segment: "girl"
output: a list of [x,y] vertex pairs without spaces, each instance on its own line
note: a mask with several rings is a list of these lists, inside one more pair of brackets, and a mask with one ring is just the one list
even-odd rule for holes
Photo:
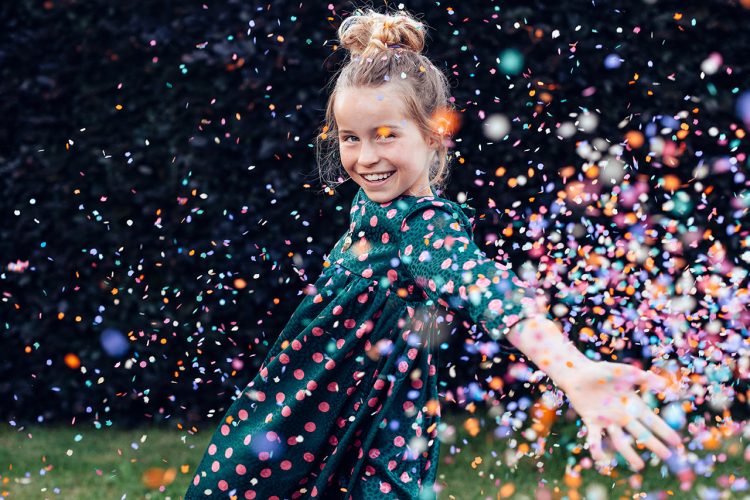
[[665,443],[680,447],[680,436],[652,411],[633,388],[638,383],[664,388],[662,378],[629,365],[592,361],[579,352],[533,298],[535,294],[505,266],[485,256],[472,240],[472,210],[434,194],[433,188],[445,180],[447,169],[445,135],[436,123],[440,110],[450,108],[446,76],[422,54],[425,33],[422,23],[407,15],[385,15],[371,11],[346,18],[338,30],[341,46],[353,54],[337,78],[327,106],[325,127],[318,141],[323,177],[331,173],[325,169],[342,165],[348,177],[360,186],[351,206],[349,229],[330,252],[323,272],[270,349],[258,373],[225,413],[198,468],[185,498],[293,499],[298,498],[434,498],[439,444],[437,434],[440,412],[433,347],[439,323],[453,318],[438,315],[437,304],[477,325],[482,335],[507,340],[544,371],[564,391],[587,427],[587,439],[592,458],[602,461],[601,435],[606,430],[616,448],[636,470],[645,465],[625,435],[626,431],[664,460],[671,454]]

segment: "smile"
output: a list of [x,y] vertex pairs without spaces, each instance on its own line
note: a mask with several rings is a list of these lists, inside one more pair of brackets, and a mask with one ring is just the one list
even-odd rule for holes
[[395,171],[383,174],[365,174],[361,175],[364,179],[368,181],[369,184],[377,185],[383,183],[393,175]]

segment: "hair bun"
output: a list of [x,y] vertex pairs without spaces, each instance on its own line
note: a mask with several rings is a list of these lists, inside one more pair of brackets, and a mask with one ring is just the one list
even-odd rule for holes
[[362,54],[368,50],[381,51],[396,47],[420,53],[424,49],[425,41],[425,29],[422,23],[407,14],[392,15],[379,13],[369,8],[365,14],[359,9],[352,15],[345,19],[339,27],[338,34],[341,46],[354,54]]

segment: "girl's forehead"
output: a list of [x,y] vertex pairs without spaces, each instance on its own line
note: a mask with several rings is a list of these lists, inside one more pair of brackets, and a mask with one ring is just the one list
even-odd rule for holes
[[378,88],[348,88],[341,91],[334,104],[334,118],[340,126],[352,127],[359,126],[366,128],[373,123],[387,121],[405,127],[410,119],[404,111],[405,106],[402,97],[397,93],[383,87]]

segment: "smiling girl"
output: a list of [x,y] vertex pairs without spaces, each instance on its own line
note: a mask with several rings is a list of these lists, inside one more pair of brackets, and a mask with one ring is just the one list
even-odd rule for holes
[[594,459],[603,461],[602,435],[606,433],[632,467],[639,470],[645,463],[632,446],[631,436],[665,460],[671,453],[667,445],[680,446],[680,438],[644,401],[634,387],[643,383],[654,389],[664,388],[664,381],[652,373],[624,364],[592,361],[577,350],[534,297],[536,293],[506,265],[487,257],[472,240],[472,210],[434,194],[433,187],[442,185],[448,173],[446,137],[436,119],[450,104],[447,80],[441,71],[423,54],[425,26],[408,14],[386,15],[371,11],[346,18],[338,30],[342,47],[353,54],[338,75],[327,105],[325,125],[319,139],[321,178],[336,179],[341,168],[360,187],[351,205],[349,230],[339,239],[324,263],[325,268],[278,337],[256,375],[222,418],[185,497],[290,499],[301,498],[435,498],[439,445],[437,434],[440,412],[435,350],[439,325],[457,316],[477,324],[480,336],[510,342],[549,376],[564,391],[587,428],[587,446]]

